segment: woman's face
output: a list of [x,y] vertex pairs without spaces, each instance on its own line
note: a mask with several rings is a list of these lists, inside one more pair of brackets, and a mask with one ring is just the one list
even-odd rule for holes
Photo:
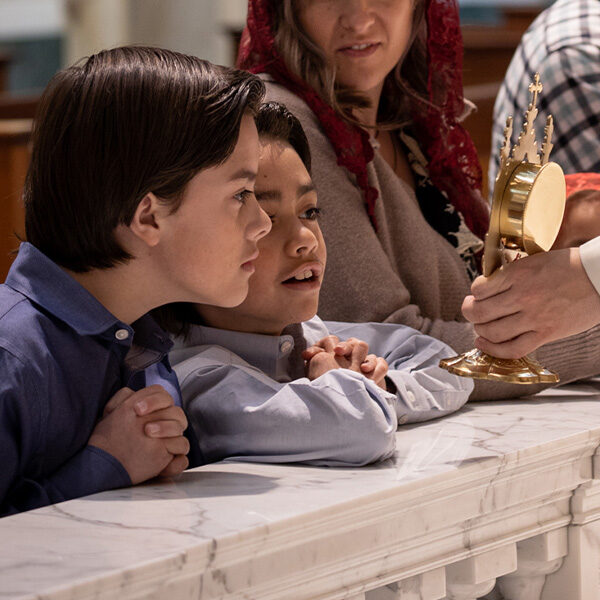
[[410,41],[411,34],[414,0],[299,0],[299,20],[306,33],[317,46],[322,50],[330,64],[336,68],[336,82],[352,89],[365,93],[381,89],[385,78],[394,68],[404,54]]

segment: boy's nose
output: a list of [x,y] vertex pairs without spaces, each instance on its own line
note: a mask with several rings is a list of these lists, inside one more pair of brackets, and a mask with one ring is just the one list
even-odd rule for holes
[[290,255],[295,256],[301,256],[309,254],[315,251],[318,247],[318,239],[310,229],[301,225],[295,233],[294,237],[290,239],[287,245],[287,250]]
[[267,214],[260,206],[260,205],[255,199],[255,214],[248,228],[248,238],[254,241],[257,241],[268,234],[270,232],[272,225],[271,219]]
[[348,0],[344,5],[343,12],[340,17],[340,22],[343,27],[359,34],[365,33],[374,22],[374,16],[371,9],[371,0]]

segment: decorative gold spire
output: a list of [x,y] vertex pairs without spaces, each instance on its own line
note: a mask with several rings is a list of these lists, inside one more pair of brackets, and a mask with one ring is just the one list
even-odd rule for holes
[[543,86],[540,81],[539,73],[535,73],[534,82],[530,84],[528,89],[532,96],[531,101],[525,114],[525,118],[523,125],[517,144],[514,148],[512,154],[512,159],[520,162],[527,158],[528,162],[534,164],[540,164],[540,159],[534,125],[535,120],[538,114],[537,104],[538,94],[543,90]]
[[542,145],[541,152],[542,150],[541,164],[545,164],[548,163],[550,154],[552,150],[553,146],[551,141],[553,133],[554,127],[552,114],[547,117],[546,125],[544,131],[544,141]]

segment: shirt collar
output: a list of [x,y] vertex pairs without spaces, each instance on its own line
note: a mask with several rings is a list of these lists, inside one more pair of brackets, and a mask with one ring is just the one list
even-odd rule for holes
[[199,325],[193,325],[184,343],[185,347],[196,346],[221,346],[234,353],[248,363],[254,366],[276,380],[280,380],[284,375],[283,371],[289,371],[290,366],[290,360],[295,358],[296,352],[292,353],[297,346],[298,337],[295,333],[294,326],[287,328],[281,336],[275,336],[226,330]]
[[[127,346],[131,345],[134,332],[136,337],[136,345],[154,349],[161,352],[167,352],[172,345],[168,337],[149,315],[140,318],[131,326],[120,321],[111,313],[91,294],[66,272],[30,243],[24,242],[20,245],[18,254],[10,270],[5,282],[7,286],[22,294],[56,318],[65,323],[80,335],[98,335]],[[127,330],[128,336],[123,335],[122,330]]]

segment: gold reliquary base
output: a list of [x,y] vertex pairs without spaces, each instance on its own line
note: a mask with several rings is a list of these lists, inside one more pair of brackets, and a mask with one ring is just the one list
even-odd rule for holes
[[545,368],[532,358],[527,356],[519,359],[503,359],[490,356],[477,349],[475,349],[458,356],[441,360],[439,366],[452,373],[460,376],[486,380],[499,381],[507,383],[523,384],[546,383],[559,383],[559,378],[557,374]]

